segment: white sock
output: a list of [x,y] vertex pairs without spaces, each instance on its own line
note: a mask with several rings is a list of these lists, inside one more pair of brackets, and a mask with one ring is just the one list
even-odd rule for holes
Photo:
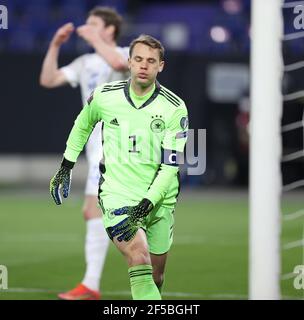
[[102,273],[109,244],[110,240],[108,236],[104,227],[102,218],[95,218],[87,221],[87,227],[85,245],[86,269],[85,275],[82,284],[95,291],[99,291],[101,275]]

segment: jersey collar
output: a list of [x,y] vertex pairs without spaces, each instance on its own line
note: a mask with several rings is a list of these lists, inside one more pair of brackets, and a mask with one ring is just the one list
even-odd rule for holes
[[127,100],[135,109],[141,109],[153,102],[158,95],[160,91],[161,86],[157,80],[155,82],[155,88],[153,93],[150,98],[146,101],[138,108],[136,108],[130,96],[129,90],[130,88],[131,79],[129,79],[124,88],[124,93]]

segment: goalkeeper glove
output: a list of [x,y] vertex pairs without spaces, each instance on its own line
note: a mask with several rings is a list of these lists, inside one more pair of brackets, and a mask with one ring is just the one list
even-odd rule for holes
[[68,159],[63,158],[60,169],[57,172],[50,182],[50,192],[56,204],[58,205],[62,204],[62,200],[60,192],[61,186],[63,189],[63,197],[66,198],[68,197],[71,183],[72,175],[72,169],[75,163],[67,160]]
[[127,214],[128,217],[118,224],[112,228],[111,232],[112,238],[118,235],[120,236],[116,239],[121,242],[122,240],[129,241],[133,239],[143,220],[151,211],[154,207],[151,201],[145,198],[136,206],[128,206],[118,209],[114,211],[114,215],[118,215]]

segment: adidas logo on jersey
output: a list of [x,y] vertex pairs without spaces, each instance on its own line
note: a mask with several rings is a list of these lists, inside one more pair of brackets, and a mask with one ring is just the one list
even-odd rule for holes
[[117,118],[115,118],[109,123],[117,126],[119,126],[119,124],[117,120]]

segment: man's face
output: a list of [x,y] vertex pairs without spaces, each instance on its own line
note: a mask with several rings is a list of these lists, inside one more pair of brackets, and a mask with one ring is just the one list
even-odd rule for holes
[[132,55],[129,59],[128,62],[132,80],[136,83],[144,87],[148,87],[150,85],[154,82],[156,78],[158,73],[162,71],[164,66],[164,61],[160,61],[159,53],[159,49],[155,49],[141,43],[137,43],[133,49]]
[[91,17],[90,15],[86,21],[86,24],[89,25],[94,28],[102,40],[106,41],[113,37],[113,31],[114,27],[112,26],[105,26],[105,23],[103,19],[97,16],[91,15]]

